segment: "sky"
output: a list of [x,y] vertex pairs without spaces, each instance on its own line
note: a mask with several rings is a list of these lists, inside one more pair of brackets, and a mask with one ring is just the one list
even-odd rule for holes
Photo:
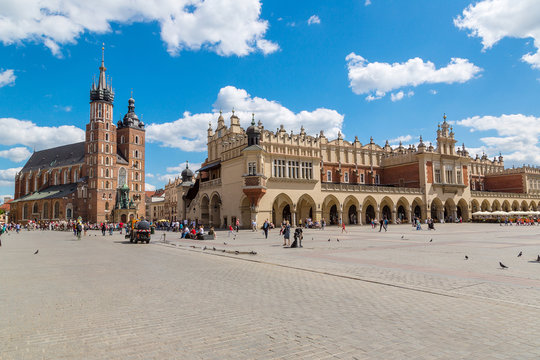
[[491,158],[503,154],[506,168],[525,164],[540,165],[540,110],[537,105],[540,92],[540,2],[536,0],[410,0],[126,0],[81,2],[77,0],[1,0],[0,5],[0,194],[13,195],[14,177],[34,151],[84,140],[83,130],[89,119],[89,92],[93,77],[99,73],[102,44],[105,44],[105,63],[115,91],[115,123],[126,113],[131,90],[136,101],[136,112],[146,125],[146,189],[160,188],[181,172],[188,160],[194,169],[206,159],[206,136],[209,123],[215,128],[220,109],[228,121],[233,107],[245,127],[251,120],[251,113],[271,131],[283,124],[286,130],[298,132],[302,125],[313,136],[321,131],[332,140],[340,131],[346,139],[368,143],[371,136],[378,144],[417,144],[420,136],[434,143],[437,126],[445,113],[453,127],[459,147],[463,143],[472,155],[485,153]]

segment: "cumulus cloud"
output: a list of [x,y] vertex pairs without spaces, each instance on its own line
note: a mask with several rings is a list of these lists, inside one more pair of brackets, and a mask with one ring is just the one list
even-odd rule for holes
[[20,162],[27,159],[31,156],[32,153],[25,147],[16,147],[6,150],[0,151],[0,157],[9,159],[10,160],[16,162]]
[[540,130],[540,118],[534,116],[519,114],[504,115],[504,114],[499,116],[474,116],[456,122],[457,125],[466,127],[475,132],[481,132],[494,131],[498,136],[488,136],[479,138],[484,145],[474,149],[468,149],[471,155],[477,151],[483,151],[491,157],[496,156],[501,152],[505,157],[505,161],[509,161],[513,163],[520,164],[527,162],[536,164],[540,163],[540,146],[539,142]]
[[308,22],[307,20],[308,25],[316,24],[320,24],[321,23],[320,18],[316,15],[312,15],[308,20]]
[[[175,55],[184,50],[197,50],[204,48],[226,56],[233,55],[244,56],[258,50],[268,53],[277,50],[278,45],[264,39],[269,23],[261,18],[261,0],[117,0],[113,1],[103,0],[88,1],[70,0],[57,1],[53,0],[4,0],[0,4],[0,41],[7,45],[27,41],[42,43],[56,56],[61,56],[61,45],[75,43],[81,34],[89,32],[101,34],[111,32],[111,24],[131,24],[137,22],[156,22],[161,27],[160,35],[166,46],[169,53]],[[96,16],[96,9],[99,9],[99,16]]]
[[391,101],[394,102],[401,100],[406,96],[406,97],[410,97],[414,95],[414,93],[413,91],[409,91],[406,93],[402,91],[399,91],[399,92],[391,94]]
[[84,131],[72,125],[64,125],[56,127],[44,126],[39,126],[30,121],[11,118],[0,118],[0,134],[3,134],[0,138],[0,145],[12,146],[13,145],[23,145],[40,150],[47,148],[83,141],[84,139]]
[[[177,178],[181,178],[181,172],[185,169],[186,163],[181,163],[176,166],[168,167],[166,169],[166,173],[162,174],[158,174],[153,177],[159,182],[161,187],[162,187],[170,181],[174,181]],[[201,163],[189,163],[189,168],[194,172],[201,168]]]
[[156,189],[157,188],[153,185],[148,183],[145,183],[145,191],[155,191]]
[[10,187],[14,187],[14,182],[15,176],[22,168],[23,167],[18,167],[16,168],[0,169],[0,186]]
[[502,39],[506,37],[519,38],[530,38],[534,39],[534,44],[537,52],[524,54],[521,59],[528,63],[534,68],[540,68],[540,55],[538,50],[540,47],[540,2],[536,0],[484,0],[470,5],[464,10],[461,15],[454,19],[454,23],[458,28],[470,31],[469,35],[473,37],[478,37],[482,39],[482,44],[485,50],[490,48]]
[[13,85],[16,79],[16,77],[14,74],[14,70],[10,69],[7,69],[7,70],[0,72],[0,87],[6,86],[9,85]]
[[302,124],[308,134],[318,134],[322,129],[328,137],[336,137],[341,130],[344,117],[335,110],[320,108],[310,111],[305,110],[295,113],[277,102],[257,97],[252,97],[246,90],[228,86],[221,89],[213,106],[213,112],[196,114],[185,112],[182,117],[172,122],[157,124],[148,124],[146,134],[146,139],[151,142],[160,143],[162,146],[176,148],[186,151],[206,151],[207,132],[209,121],[215,130],[219,109],[235,109],[242,125],[245,129],[251,123],[251,114],[255,112],[256,120],[261,120],[266,129],[274,130],[283,124],[286,129],[298,132]]
[[361,56],[357,55],[353,52],[346,57],[348,69],[348,76],[352,90],[357,94],[369,94],[365,99],[369,101],[379,99],[385,96],[387,92],[401,88],[410,86],[415,87],[424,84],[445,83],[449,84],[454,83],[463,83],[470,80],[479,74],[483,70],[472,63],[467,59],[457,58],[452,58],[450,63],[447,66],[436,69],[435,65],[429,61],[425,61],[420,58],[414,58],[402,63],[385,63],[375,62],[371,63]]
[[367,6],[371,5],[371,0],[365,0],[365,1],[364,5]]
[[404,143],[406,143],[413,139],[412,135],[404,135],[393,139],[387,140],[392,144],[397,144],[401,142]]

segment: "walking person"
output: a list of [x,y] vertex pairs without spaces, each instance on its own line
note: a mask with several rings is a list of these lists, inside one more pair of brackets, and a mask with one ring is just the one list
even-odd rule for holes
[[378,222],[380,223],[379,230],[380,233],[381,231],[384,226],[384,219],[382,219]]
[[341,225],[342,229],[342,233],[349,233],[346,231],[345,224],[343,221]]
[[269,238],[268,237],[268,234],[270,226],[270,223],[269,225],[268,219],[264,222],[263,227],[263,231],[265,235],[265,239]]
[[239,232],[239,228],[240,224],[239,219],[236,219],[236,232]]

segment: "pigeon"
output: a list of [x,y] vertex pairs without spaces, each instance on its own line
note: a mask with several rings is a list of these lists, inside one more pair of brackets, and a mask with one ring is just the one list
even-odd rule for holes
[[313,242],[313,238],[312,236],[312,240]]
[[339,238],[335,239],[338,241],[336,242],[340,242]]
[[227,243],[225,242],[222,244],[227,245]]
[[254,251],[251,251],[250,254],[254,255],[258,254]]
[[500,267],[503,269],[507,269],[509,267],[505,266],[502,262],[499,262]]
[[540,262],[540,256],[539,254],[536,261],[539,262]]
[[213,251],[216,251],[216,249],[217,248],[213,247]]
[[431,238],[429,242],[432,242],[434,240],[432,239]]
[[401,235],[401,239],[404,239],[404,235]]
[[522,255],[522,251],[520,251],[518,255],[517,256],[517,257],[521,257]]
[[226,252],[225,248],[224,250],[223,248],[222,252]]
[[330,242],[331,241],[329,237],[328,242]]
[[467,255],[465,255],[465,260],[468,260],[469,259]]
[[39,249],[35,251],[34,253],[35,254],[33,255],[38,254],[39,250]]
[[207,249],[207,247],[205,245],[203,249],[202,248],[203,251]]
[[239,253],[239,251],[235,251],[235,254],[238,255]]

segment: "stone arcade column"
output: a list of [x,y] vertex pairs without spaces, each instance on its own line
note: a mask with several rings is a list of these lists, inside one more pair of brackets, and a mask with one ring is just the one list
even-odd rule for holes
[[396,224],[397,216],[397,209],[395,205],[392,209],[392,223],[395,224]]
[[406,209],[407,223],[412,223],[413,219],[413,211],[412,206],[410,206]]
[[363,225],[364,219],[362,219],[362,207],[361,204],[358,208],[357,213],[357,224],[359,225]]

